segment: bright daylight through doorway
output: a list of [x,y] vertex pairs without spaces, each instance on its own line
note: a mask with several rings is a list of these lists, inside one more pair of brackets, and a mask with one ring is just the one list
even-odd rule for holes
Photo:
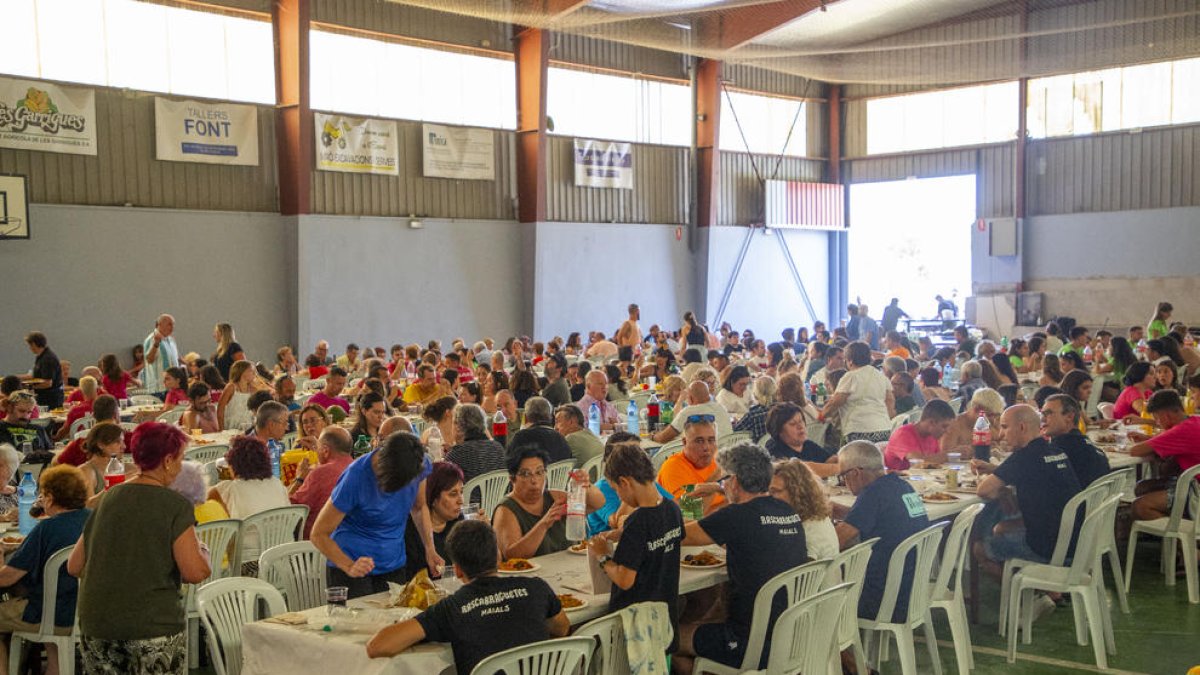
[[974,175],[957,176],[850,185],[848,256],[849,297],[868,304],[872,316],[878,319],[891,298],[898,297],[900,307],[914,318],[933,317],[936,310],[935,296],[953,297],[962,312],[965,296],[970,295],[971,281],[970,237],[976,211],[976,180]]

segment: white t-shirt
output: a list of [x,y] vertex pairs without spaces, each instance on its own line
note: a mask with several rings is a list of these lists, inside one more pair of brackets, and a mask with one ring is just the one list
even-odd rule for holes
[[847,372],[840,381],[836,390],[838,394],[848,394],[849,398],[841,409],[841,426],[843,434],[877,432],[890,430],[891,425],[886,406],[886,397],[891,388],[889,380],[878,370],[870,366],[863,366]]
[[[290,505],[286,489],[280,480],[273,478],[250,480],[227,480],[219,483],[214,487],[224,503],[231,518],[240,519],[271,509]],[[242,561],[257,561],[260,554],[258,532],[253,529],[245,533],[243,540],[243,550]]]
[[808,555],[815,560],[828,559],[833,558],[839,551],[839,543],[835,527],[829,518],[819,520],[805,521],[802,524],[805,532]]
[[743,397],[738,396],[726,388],[722,387],[716,397],[716,401],[721,405],[732,415],[744,415],[748,412],[750,404],[748,400],[749,396],[749,388],[747,388],[747,396]]
[[732,433],[732,425],[729,413],[718,403],[710,401],[702,404],[689,405],[682,410],[675,411],[671,425],[678,433],[683,434],[686,420],[689,416],[710,414],[715,417],[715,421],[718,440]]

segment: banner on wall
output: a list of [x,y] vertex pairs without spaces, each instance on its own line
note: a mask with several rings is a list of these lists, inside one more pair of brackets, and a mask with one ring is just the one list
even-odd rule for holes
[[574,173],[576,186],[587,187],[633,189],[633,174],[631,144],[581,139],[574,139]]
[[398,124],[394,121],[357,118],[314,112],[316,141],[316,161],[318,170],[358,173],[377,174],[398,176]]
[[432,124],[422,124],[423,162],[423,176],[475,180],[494,180],[494,132],[489,129],[455,127]]
[[82,88],[60,86],[46,82],[0,78],[0,147],[72,154],[96,155],[96,119],[94,90]]
[[155,97],[156,159],[170,161],[255,166],[259,165],[258,115],[255,106],[224,103],[212,103],[187,100],[179,101]]

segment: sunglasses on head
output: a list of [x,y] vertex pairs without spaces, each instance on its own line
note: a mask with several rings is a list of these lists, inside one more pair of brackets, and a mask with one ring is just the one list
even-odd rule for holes
[[690,424],[707,423],[711,424],[715,422],[715,415],[709,414],[698,414],[694,415],[691,415],[686,418],[686,423]]

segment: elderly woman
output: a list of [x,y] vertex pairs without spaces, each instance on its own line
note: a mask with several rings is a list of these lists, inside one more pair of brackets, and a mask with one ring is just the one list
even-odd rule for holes
[[422,411],[422,416],[428,423],[421,435],[422,443],[427,443],[430,434],[434,428],[438,429],[443,439],[444,447],[450,447],[455,444],[457,435],[454,412],[459,403],[453,396],[444,396],[434,401]]
[[[446,539],[455,526],[466,519],[487,520],[487,516],[480,511],[476,513],[467,513],[464,508],[463,473],[454,463],[442,461],[433,463],[430,475],[426,480],[426,490],[425,497],[428,510],[434,546],[438,555],[448,561],[445,545]],[[427,567],[425,549],[416,523],[410,517],[405,532],[405,546],[408,553],[406,568],[410,577]],[[441,570],[429,570],[435,577]]]
[[[40,495],[46,518],[39,521],[7,563],[0,568],[0,587],[17,587],[24,592],[11,594],[9,599],[0,604],[0,668],[6,674],[8,659],[7,648],[9,635],[15,631],[38,633],[43,611],[43,569],[49,557],[59,550],[73,545],[82,533],[90,512],[84,508],[87,496],[80,471],[72,466],[59,466],[44,470],[39,479]],[[75,579],[60,573],[54,623],[57,628],[68,630],[73,626],[78,585]],[[57,650],[51,643],[48,647],[49,674],[58,673]]]
[[182,465],[179,474],[170,487],[188,499],[194,506],[194,514],[198,525],[213,521],[226,519],[230,517],[222,504],[208,496],[209,488],[207,480],[203,467],[200,463],[192,461],[185,461]]
[[488,437],[485,416],[481,407],[473,404],[463,404],[454,408],[453,415],[455,427],[454,437],[457,441],[446,454],[446,460],[452,462],[461,468],[467,481],[488,472],[505,470],[505,449],[500,443]]
[[210,576],[209,553],[196,536],[193,505],[170,487],[180,470],[188,440],[181,430],[171,425],[151,421],[140,425],[132,436],[131,452],[141,474],[109,490],[87,523],[67,563],[68,572],[79,579],[78,614],[85,673],[134,672],[145,674],[185,673],[187,666],[185,614],[181,599],[181,583],[198,583]]
[[764,374],[754,381],[753,390],[753,398],[755,402],[733,427],[734,432],[750,432],[753,441],[757,443],[766,433],[766,418],[768,410],[776,401],[777,386],[774,378]]
[[838,467],[836,463],[826,463],[834,456],[818,443],[808,439],[805,418],[800,408],[792,403],[782,402],[774,405],[768,413],[766,421],[767,433],[770,437],[765,446],[768,453],[775,459],[799,459],[809,463],[811,469],[822,478],[838,474]]
[[880,372],[871,366],[871,349],[865,342],[858,341],[848,344],[845,350],[848,371],[841,379],[834,394],[821,411],[821,420],[836,411],[840,413],[841,430],[847,440],[867,440],[871,442],[887,441],[891,430],[891,420],[895,412],[894,394],[890,381]]
[[[267,510],[291,505],[286,490],[280,480],[272,476],[270,457],[265,444],[255,436],[239,436],[234,438],[225,456],[234,479],[222,481],[210,489],[208,498],[220,503],[233,519],[242,519]],[[244,533],[242,540],[242,563],[252,563],[257,561],[260,554],[258,533],[252,530]]]
[[315,522],[311,534],[312,543],[328,558],[327,579],[329,586],[348,586],[348,597],[354,598],[388,590],[387,582],[402,583],[407,580],[406,567],[410,553],[405,543],[405,533],[409,519],[414,520],[425,551],[425,564],[438,575],[445,563],[434,546],[428,509],[426,480],[432,473],[432,463],[417,436],[397,431],[388,436],[380,447],[356,459],[342,474]]
[[789,504],[801,518],[809,556],[817,560],[831,558],[839,552],[838,538],[831,518],[831,507],[817,476],[804,461],[793,459],[775,464],[773,477],[768,491],[770,495]]
[[730,368],[725,378],[720,391],[716,394],[716,401],[732,415],[739,416],[747,414],[753,401],[750,391],[751,377],[747,366],[738,365]]
[[965,411],[957,416],[940,439],[940,448],[943,453],[954,452],[966,453],[970,452],[973,430],[980,413],[986,414],[993,431],[993,439],[999,427],[999,418],[1005,407],[1004,399],[998,391],[988,388],[976,389],[969,401]]
[[[556,489],[547,490],[546,481],[547,453],[535,446],[524,446],[514,450],[508,461],[508,468],[512,483],[512,492],[499,504],[494,515],[494,524],[502,556],[506,558],[529,558],[561,551],[570,544],[566,537],[566,493]],[[604,505],[604,496],[593,486],[587,486],[587,509],[589,513]]]
[[18,503],[16,488],[19,481],[18,476],[22,457],[19,452],[10,444],[0,444],[0,520],[16,520]]
[[104,475],[107,467],[112,458],[122,456],[126,450],[124,430],[118,425],[110,422],[100,422],[89,431],[83,443],[83,448],[87,459],[80,467],[89,499],[105,489]]

